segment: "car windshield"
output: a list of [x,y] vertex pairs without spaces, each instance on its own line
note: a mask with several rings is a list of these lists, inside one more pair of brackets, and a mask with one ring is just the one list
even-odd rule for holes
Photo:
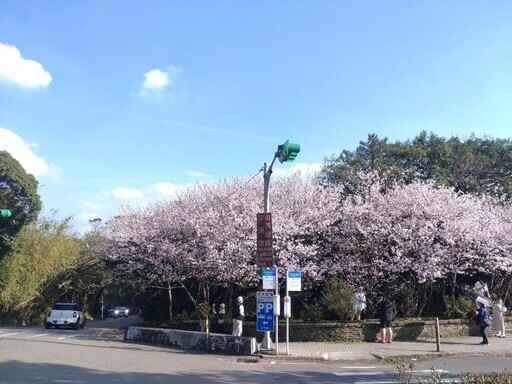
[[56,304],[53,309],[56,310],[67,310],[71,311],[73,310],[77,310],[77,305],[73,304]]

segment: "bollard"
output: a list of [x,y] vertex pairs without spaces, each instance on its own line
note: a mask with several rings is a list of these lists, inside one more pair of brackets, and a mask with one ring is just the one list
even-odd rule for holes
[[436,318],[436,340],[437,352],[440,352],[440,333],[439,318]]

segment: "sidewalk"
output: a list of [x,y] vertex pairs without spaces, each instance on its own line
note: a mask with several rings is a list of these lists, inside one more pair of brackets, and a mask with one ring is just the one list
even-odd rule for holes
[[471,355],[478,354],[501,355],[512,355],[512,338],[505,338],[489,337],[490,345],[480,345],[481,337],[464,337],[460,338],[441,339],[438,353],[436,340],[396,341],[387,344],[372,342],[333,343],[325,342],[289,342],[289,355],[286,354],[286,343],[279,343],[277,356],[275,350],[269,351],[261,351],[261,356],[265,358],[285,358],[325,360],[358,361],[381,360],[387,358],[400,358],[438,357],[450,355]]

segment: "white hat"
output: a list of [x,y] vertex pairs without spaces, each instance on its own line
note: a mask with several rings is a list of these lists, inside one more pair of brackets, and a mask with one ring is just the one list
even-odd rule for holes
[[237,297],[237,302],[239,303],[243,303],[243,298],[240,296]]

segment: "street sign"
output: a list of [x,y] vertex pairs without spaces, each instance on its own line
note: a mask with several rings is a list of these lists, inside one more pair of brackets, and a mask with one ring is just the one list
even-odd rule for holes
[[291,270],[292,271],[287,271],[287,275],[286,286],[287,291],[301,291],[301,271],[297,271]]
[[262,270],[262,288],[265,290],[275,290],[276,288],[276,269],[272,268],[266,268]]
[[267,212],[268,213],[257,213],[257,266],[261,268],[272,267],[273,265],[273,258],[272,235],[272,218],[271,213]]
[[257,291],[257,312],[256,331],[265,331],[274,332],[274,293],[267,291]]

